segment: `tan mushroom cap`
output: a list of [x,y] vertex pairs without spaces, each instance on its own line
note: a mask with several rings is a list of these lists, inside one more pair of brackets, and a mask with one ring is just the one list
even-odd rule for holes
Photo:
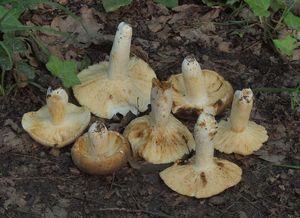
[[171,84],[166,82],[161,82],[157,79],[153,79],[153,85],[151,93],[151,105],[152,109],[150,115],[137,118],[130,123],[125,129],[124,136],[127,137],[131,145],[134,155],[142,157],[148,162],[156,164],[173,162],[180,158],[185,154],[190,153],[195,147],[195,143],[191,133],[189,131],[183,124],[170,114],[172,103],[172,99]]
[[222,192],[226,189],[235,185],[241,180],[242,170],[235,164],[225,160],[214,158],[214,149],[212,140],[216,132],[217,127],[215,119],[213,116],[203,112],[199,117],[195,126],[194,133],[196,144],[196,155],[190,159],[188,163],[182,164],[175,163],[174,165],[160,172],[160,176],[166,185],[180,194],[198,198],[207,198]]
[[179,121],[174,117],[170,115],[169,122],[164,129],[155,130],[151,124],[151,117],[147,115],[134,120],[127,126],[124,132],[124,136],[127,137],[131,145],[134,155],[139,156],[146,160],[148,162],[155,164],[170,163],[182,158],[183,155],[190,153],[194,149],[195,145],[192,135],[186,127]]
[[73,87],[74,95],[81,105],[85,105],[91,112],[100,117],[107,118],[111,118],[114,114],[119,113],[123,115],[130,111],[136,114],[140,111],[146,111],[147,107],[150,102],[149,95],[150,97],[151,81],[156,75],[146,62],[136,57],[131,57],[129,63],[128,78],[120,80],[113,80],[109,78],[108,72],[109,62],[102,62],[98,64],[90,66],[89,68],[84,70],[78,74],[81,84]]
[[94,145],[88,133],[85,134],[77,139],[71,151],[72,158],[75,165],[81,170],[87,173],[95,175],[104,175],[113,173],[126,164],[128,155],[130,154],[130,147],[127,139],[117,132],[113,131],[109,131],[105,130],[107,131],[107,136],[106,140],[101,142],[101,140],[99,145]]
[[73,87],[74,94],[80,104],[86,106],[91,112],[100,117],[107,118],[112,118],[114,114],[120,113],[120,114],[125,115],[130,111],[136,115],[139,111],[146,111],[150,100],[151,80],[156,77],[155,73],[146,62],[136,57],[130,57],[130,50],[132,34],[132,29],[128,24],[121,22],[116,33],[110,55],[109,62],[100,62],[99,64],[93,65],[78,74],[81,84],[77,85]]
[[[57,109],[61,108],[55,104],[51,112],[51,103],[49,103],[37,111],[35,112],[29,112],[24,114],[22,120],[22,125],[26,132],[36,141],[41,144],[46,146],[60,148],[73,142],[85,129],[88,125],[90,120],[90,113],[87,108],[83,107],[79,107],[67,102],[62,106],[64,108],[63,111]],[[58,123],[53,122],[55,121],[52,113],[54,109],[54,113],[58,114]],[[55,94],[50,97],[50,98],[54,99],[59,97]],[[65,92],[58,89],[52,92]]]
[[241,180],[242,171],[240,167],[235,164],[225,160],[214,158],[214,165],[208,170],[199,171],[195,168],[193,163],[194,159],[188,164],[182,165],[175,164],[161,172],[160,171],[160,176],[164,182],[169,187],[173,190],[180,194],[192,197],[201,198],[206,198],[218,194],[222,192],[226,189],[235,185]]
[[[201,69],[198,63],[195,59],[191,57],[187,57],[183,63],[183,71],[196,71],[189,73],[193,75],[188,75],[185,77],[184,73],[173,75],[168,79],[172,83],[173,91],[173,104],[172,111],[177,117],[185,118],[198,117],[198,115],[204,111],[215,115],[221,113],[225,108],[229,106],[232,100],[233,93],[233,89],[230,83],[227,81],[220,75],[216,72],[211,70],[201,70]],[[198,92],[200,98],[198,103],[196,99],[191,100],[188,96],[189,89],[194,89],[194,92]],[[187,88],[188,85],[192,87],[199,87],[197,88]],[[200,92],[204,92],[201,95]],[[203,86],[202,88],[198,86]]]
[[222,120],[218,125],[219,126],[218,131],[214,139],[214,145],[216,149],[220,151],[228,154],[233,153],[244,155],[249,155],[261,148],[264,142],[267,141],[268,137],[266,129],[263,126],[259,125],[252,121],[249,121],[250,113],[252,108],[253,102],[253,94],[251,89],[244,89],[241,91],[236,91],[232,105],[232,108],[230,118],[226,121]]

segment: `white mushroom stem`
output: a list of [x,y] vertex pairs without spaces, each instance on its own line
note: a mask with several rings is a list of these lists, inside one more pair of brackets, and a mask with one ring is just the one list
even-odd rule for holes
[[243,89],[242,91],[238,90],[235,92],[232,104],[230,119],[231,126],[231,130],[234,132],[243,132],[247,125],[249,120],[251,111],[253,106],[253,93],[251,89]]
[[190,102],[197,105],[204,105],[207,101],[207,93],[205,83],[205,79],[203,75],[203,73],[199,64],[194,57],[186,57],[183,62],[182,65],[182,70],[183,76],[186,92],[187,97]]
[[151,116],[153,123],[154,126],[159,127],[164,127],[167,122],[168,122],[171,111],[172,105],[172,98],[171,83],[165,82],[161,82],[157,79],[153,79],[152,81],[151,100]]
[[103,147],[107,145],[108,141],[108,131],[104,123],[102,122],[94,122],[90,127],[88,131],[88,135],[90,142],[91,146],[90,147],[90,153],[94,154],[98,156],[102,154],[103,150]]
[[46,100],[48,109],[51,116],[52,122],[54,125],[58,125],[59,124],[63,121],[65,116],[65,112],[66,106],[68,102],[68,96],[65,90],[61,88],[59,88],[55,90],[52,91],[50,87],[49,89],[48,87]]
[[196,124],[195,125],[194,132],[194,136],[196,143],[196,149],[195,162],[194,166],[196,170],[201,171],[206,170],[211,167],[213,166],[214,148],[212,140],[217,130],[217,124],[215,118],[211,115],[206,113],[202,113],[199,117]]
[[128,77],[128,66],[130,58],[130,50],[132,34],[132,29],[129,25],[124,22],[121,22],[118,26],[118,27],[114,40],[110,55],[108,73],[109,78],[112,79],[120,79],[118,80],[124,79]]

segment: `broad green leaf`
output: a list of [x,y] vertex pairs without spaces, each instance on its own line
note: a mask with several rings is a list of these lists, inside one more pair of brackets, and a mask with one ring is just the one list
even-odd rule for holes
[[52,54],[49,58],[48,62],[46,65],[47,69],[55,76],[61,79],[63,83],[64,87],[68,88],[75,85],[80,84],[80,81],[77,76],[76,73],[77,72],[76,67],[77,64],[76,61],[72,60],[63,60],[53,55]]
[[276,12],[281,9],[285,9],[286,8],[286,4],[285,0],[272,0],[270,4],[270,6],[274,12]]
[[5,8],[2,6],[0,6],[0,31],[5,32],[7,31],[5,30],[14,27],[19,27],[23,26],[18,19],[21,13],[21,11],[15,8],[9,9],[9,10]]
[[21,52],[25,52],[27,49],[25,44],[21,38],[13,36],[15,35],[13,34],[4,34],[3,37],[4,41],[3,42],[8,48],[12,53]]
[[269,13],[268,9],[270,5],[270,1],[272,0],[244,0],[250,7],[253,11],[256,16],[262,16],[267,17],[270,15],[270,11]]
[[294,50],[297,46],[296,44],[297,40],[294,38],[290,36],[285,37],[287,38],[281,39],[274,39],[273,42],[277,49],[283,54],[290,56],[292,55]]
[[11,52],[9,48],[7,48],[7,46],[2,42],[4,41],[0,41],[0,66],[3,71],[6,71],[12,69],[13,65],[12,53]]
[[178,6],[178,0],[154,0],[155,2],[163,5],[167,7],[172,8]]
[[294,29],[298,31],[300,31],[300,17],[296,16],[291,12],[289,12],[284,18],[284,22],[289,28]]
[[32,67],[25,62],[23,61],[18,61],[16,64],[16,73],[20,75],[22,75],[28,79],[29,80],[33,80],[35,77],[35,73]]
[[131,0],[102,0],[102,3],[104,8],[106,12],[111,12],[116,10],[123,6],[128,5],[133,1]]

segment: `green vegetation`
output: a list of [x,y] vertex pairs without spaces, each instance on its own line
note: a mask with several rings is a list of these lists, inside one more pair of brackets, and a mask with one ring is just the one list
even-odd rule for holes
[[[65,61],[58,58],[53,58],[48,50],[34,35],[35,31],[48,32],[63,35],[68,35],[66,34],[47,27],[32,25],[24,25],[19,20],[20,16],[28,9],[35,9],[38,4],[46,4],[50,6],[58,8],[75,17],[68,9],[52,1],[40,0],[2,0],[0,3],[0,32],[2,36],[0,43],[0,64],[1,70],[0,95],[4,95],[17,85],[19,87],[23,87],[29,84],[36,85],[33,81],[36,76],[34,68],[29,63],[27,51],[28,52],[29,47],[36,46],[43,54],[46,63],[50,57],[48,64],[49,65],[48,70],[55,76],[59,77],[67,88],[71,86],[71,85],[78,84],[78,79],[76,75],[76,68],[73,61]],[[16,85],[5,85],[5,76],[7,71],[12,72],[16,81]],[[59,73],[54,66],[55,65],[62,67]],[[68,69],[68,72],[64,71]]]

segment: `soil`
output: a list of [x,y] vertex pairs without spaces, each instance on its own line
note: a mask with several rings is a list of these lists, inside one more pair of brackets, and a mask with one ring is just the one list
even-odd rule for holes
[[[206,199],[196,199],[180,195],[168,188],[159,177],[158,173],[170,165],[153,165],[140,161],[136,163],[139,167],[133,167],[129,164],[110,176],[93,176],[82,173],[74,166],[70,154],[71,145],[59,150],[48,149],[33,141],[23,129],[20,123],[23,113],[36,110],[45,104],[45,93],[43,89],[30,85],[24,88],[14,89],[6,96],[0,98],[0,217],[43,217],[47,218],[82,217],[235,217],[245,218],[250,217],[300,217],[300,171],[283,165],[300,166],[300,108],[291,109],[289,93],[280,93],[258,92],[255,88],[266,87],[296,87],[299,83],[299,61],[290,61],[275,52],[269,41],[265,41],[262,29],[258,25],[230,24],[234,12],[230,10],[208,8],[197,1],[181,1],[178,8],[171,10],[155,4],[150,1],[136,1],[132,4],[112,13],[105,13],[100,2],[86,1],[69,1],[68,7],[78,15],[81,7],[93,8],[98,23],[102,25],[102,35],[113,35],[119,22],[125,21],[131,24],[134,30],[132,53],[146,60],[155,71],[159,79],[166,79],[172,74],[180,72],[182,59],[188,55],[194,55],[200,63],[202,68],[211,69],[218,72],[232,84],[235,90],[250,86],[255,92],[255,102],[251,116],[252,120],[266,127],[270,138],[260,150],[249,156],[227,155],[215,152],[215,156],[230,160],[238,165],[243,169],[242,181],[236,186],[228,189],[219,195]],[[108,57],[113,41],[97,39],[99,41],[82,46],[60,45],[64,58],[68,49],[73,49],[77,59],[87,56],[93,64]],[[28,12],[23,18],[24,22],[31,20],[38,15],[41,22],[48,25],[55,16],[61,16],[61,12],[51,9],[53,13],[49,14],[49,8],[41,8]],[[59,81],[47,73],[41,63],[37,72],[39,76],[36,83],[45,88],[49,86],[56,87],[60,85]],[[124,126],[135,116],[117,117],[106,121],[109,126],[122,132]],[[217,117],[218,120],[227,118],[231,110],[227,109],[223,114]],[[13,83],[12,76],[7,75],[6,83]],[[186,121],[187,126],[192,129],[194,121]],[[242,38],[236,32],[244,33]],[[72,98],[73,103],[78,103]]]

